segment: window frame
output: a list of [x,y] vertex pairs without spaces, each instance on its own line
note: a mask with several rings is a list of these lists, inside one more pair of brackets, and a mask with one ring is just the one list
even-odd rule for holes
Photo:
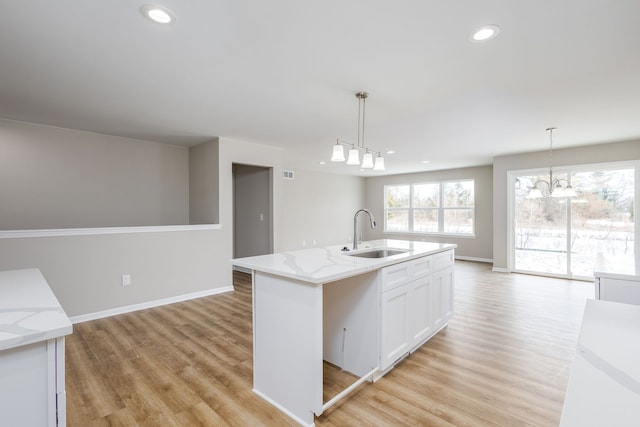
[[[475,178],[464,178],[462,179],[453,179],[449,180],[416,182],[412,183],[386,184],[383,186],[384,210],[384,227],[383,232],[393,234],[411,234],[425,236],[429,235],[434,236],[449,236],[463,238],[475,238],[476,212],[476,203]],[[444,206],[444,197],[446,184],[453,183],[461,183],[464,182],[473,182],[473,206],[469,207],[448,207]],[[471,211],[472,224],[470,233],[465,233],[445,232],[445,211],[457,211]],[[415,191],[415,186],[424,185],[433,185],[438,184],[438,207],[416,207],[414,199]],[[438,227],[438,231],[416,231],[414,224],[414,215],[416,211],[433,211],[437,209]],[[388,205],[388,189],[394,187],[405,187],[409,186],[409,207],[398,207],[390,208]],[[388,213],[391,211],[407,212],[407,230],[390,230],[388,226]]]

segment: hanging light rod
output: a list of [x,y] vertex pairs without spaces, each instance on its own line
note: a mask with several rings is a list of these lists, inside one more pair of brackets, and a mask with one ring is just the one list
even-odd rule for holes
[[[336,138],[336,143],[333,147],[333,151],[331,161],[338,162],[342,162],[346,160],[346,165],[359,165],[364,169],[372,169],[376,171],[385,171],[384,160],[380,151],[367,148],[365,145],[364,133],[365,125],[365,116],[366,98],[369,96],[367,92],[362,91],[355,94],[358,101],[358,137],[356,145]],[[350,147],[347,160],[345,159],[343,146]],[[364,151],[362,163],[360,161],[360,151]],[[375,160],[375,165],[372,152],[378,154]]]
[[550,164],[549,171],[549,181],[543,180],[539,180],[534,183],[526,197],[526,198],[531,199],[546,197],[553,197],[558,198],[578,196],[576,192],[572,187],[569,181],[563,178],[553,178],[553,164],[552,160],[553,148],[553,132],[558,128],[554,127],[550,127],[545,130],[549,133],[550,145],[550,150],[549,159]]

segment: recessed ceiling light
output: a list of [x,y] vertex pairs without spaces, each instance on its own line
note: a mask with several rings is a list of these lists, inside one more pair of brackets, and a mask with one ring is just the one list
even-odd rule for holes
[[428,160],[424,160],[420,163],[425,164],[427,164],[431,162]]
[[498,36],[500,32],[500,28],[496,25],[487,25],[476,29],[471,33],[470,40],[473,42],[482,42],[490,40]]
[[174,14],[168,9],[162,6],[147,4],[140,8],[141,13],[147,18],[157,23],[164,24],[173,24],[176,19]]
[[394,154],[397,152],[394,150],[390,150],[386,151],[386,154]]
[[320,161],[319,164],[321,165],[325,165],[325,161]]

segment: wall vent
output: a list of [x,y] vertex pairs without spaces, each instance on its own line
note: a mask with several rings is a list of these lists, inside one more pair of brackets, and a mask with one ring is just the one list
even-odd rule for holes
[[283,178],[286,179],[294,179],[294,172],[292,171],[283,170]]

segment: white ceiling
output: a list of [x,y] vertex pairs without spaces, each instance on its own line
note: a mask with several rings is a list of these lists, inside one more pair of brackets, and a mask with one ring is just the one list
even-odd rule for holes
[[[291,166],[367,175],[355,167],[328,162],[336,137],[355,142],[357,129],[357,91],[367,90],[366,145],[378,150],[397,150],[396,154],[386,156],[387,174],[487,164],[497,155],[548,149],[547,126],[558,126],[553,139],[556,148],[640,138],[640,0],[398,0],[326,0],[313,2],[296,0],[159,0],[155,2],[174,11],[178,21],[166,28],[143,18],[139,10],[145,0],[0,0],[0,117],[10,119],[189,146],[219,136],[282,147]],[[471,43],[468,38],[473,28],[494,23],[503,29],[499,37],[487,43]]]

